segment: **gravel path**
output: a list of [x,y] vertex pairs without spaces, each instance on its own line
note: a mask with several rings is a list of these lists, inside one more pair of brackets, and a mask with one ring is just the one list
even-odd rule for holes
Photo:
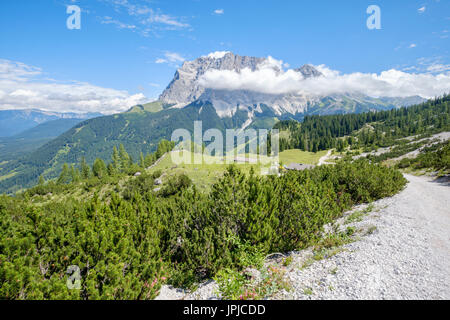
[[[293,292],[286,292],[278,298],[287,299],[450,299],[450,187],[448,182],[432,182],[429,178],[404,175],[409,181],[407,188],[399,194],[391,198],[380,200],[375,203],[375,212],[369,213],[363,220],[352,225],[362,229],[375,226],[376,230],[372,234],[363,236],[360,240],[344,246],[344,251],[330,258],[316,262],[308,268],[301,270],[297,267],[292,267],[288,276],[294,287]],[[305,259],[306,252],[292,254],[297,263]]]
[[320,158],[318,164],[316,165],[320,166],[323,165],[328,164],[327,161],[331,155],[332,151],[333,150],[329,150],[326,155]]
[[[364,210],[368,205],[358,206],[339,221],[343,229],[351,226],[358,230],[358,240],[342,247],[338,253],[328,258],[314,262],[305,268],[305,262],[311,261],[312,253],[311,249],[290,253],[294,261],[286,268],[286,276],[292,286],[292,290],[279,292],[273,299],[293,299],[297,300],[312,299],[450,299],[450,181],[433,182],[430,178],[405,175],[409,182],[405,190],[396,196],[375,202],[372,212],[365,214],[359,222],[344,224],[351,212]],[[212,280],[201,286],[194,294],[164,286],[158,299],[178,299],[197,300],[218,299],[215,295],[217,286]],[[272,264],[277,262],[268,261]]]

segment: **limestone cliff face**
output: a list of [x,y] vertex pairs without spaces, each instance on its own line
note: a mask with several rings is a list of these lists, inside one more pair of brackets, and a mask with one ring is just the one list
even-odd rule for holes
[[174,78],[164,92],[160,95],[160,100],[166,103],[179,105],[180,104],[187,104],[199,99],[201,95],[205,92],[205,88],[199,85],[199,78],[209,70],[229,70],[239,72],[245,68],[250,68],[253,72],[260,63],[264,62],[266,58],[260,58],[241,56],[228,52],[222,55],[212,54],[208,56],[201,57],[193,61],[185,61],[181,68],[176,71]]

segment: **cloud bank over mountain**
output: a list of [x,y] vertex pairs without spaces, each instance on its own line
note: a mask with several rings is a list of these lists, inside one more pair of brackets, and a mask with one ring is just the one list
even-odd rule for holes
[[266,63],[260,64],[256,70],[246,68],[239,71],[231,70],[209,70],[200,78],[199,83],[206,88],[221,90],[246,90],[269,94],[290,94],[319,95],[324,96],[332,94],[355,93],[364,94],[371,97],[406,97],[419,95],[424,98],[430,98],[450,92],[450,73],[433,74],[429,73],[409,73],[393,69],[384,71],[379,74],[373,73],[359,73],[343,74],[324,65],[314,66],[317,70],[321,72],[323,76],[305,78],[302,74],[292,69],[284,70],[286,64],[269,56]]
[[18,62],[0,59],[0,110],[13,109],[28,109],[35,108],[49,111],[86,113],[87,112],[100,112],[106,114],[110,114],[123,111],[137,104],[147,101],[146,97],[141,93],[132,95],[125,91],[97,86],[88,83],[72,81],[68,82],[63,82],[52,79],[45,78],[41,69]]

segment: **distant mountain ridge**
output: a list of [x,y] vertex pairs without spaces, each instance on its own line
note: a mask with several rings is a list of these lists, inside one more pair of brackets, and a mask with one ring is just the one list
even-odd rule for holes
[[63,113],[39,110],[40,109],[26,109],[24,110],[0,110],[0,137],[10,137],[32,128],[38,125],[52,120],[63,119],[89,119],[103,115],[100,113]]
[[70,118],[66,119],[51,120],[43,123],[10,137],[0,137],[0,162],[7,161],[19,158],[24,155],[37,149],[45,144],[83,121],[85,119]]

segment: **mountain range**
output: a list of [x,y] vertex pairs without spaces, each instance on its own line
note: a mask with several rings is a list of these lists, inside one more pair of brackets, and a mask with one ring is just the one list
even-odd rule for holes
[[[153,152],[161,139],[170,139],[172,133],[175,129],[182,128],[192,131],[194,121],[199,120],[203,121],[203,129],[217,128],[223,130],[230,128],[271,128],[277,121],[288,119],[302,120],[306,115],[317,114],[355,113],[373,110],[384,110],[421,103],[426,99],[416,96],[405,98],[374,98],[361,94],[352,93],[327,95],[303,94],[294,92],[274,94],[241,89],[231,90],[212,88],[205,81],[205,75],[210,71],[240,72],[252,72],[265,68],[269,68],[276,73],[282,72],[282,66],[273,63],[270,58],[262,58],[241,56],[228,52],[223,52],[201,57],[192,61],[186,61],[176,72],[173,79],[156,102],[136,106],[123,113],[84,120],[54,139],[18,158],[0,161],[0,192],[14,192],[37,182],[39,175],[44,175],[47,179],[56,177],[64,163],[79,163],[83,156],[90,164],[98,157],[109,161],[113,147],[123,144],[131,156],[136,160],[140,152],[146,153]],[[303,80],[325,76],[315,67],[307,64],[293,70]],[[40,117],[35,117],[32,111],[29,123],[38,121]]]
[[[239,74],[245,70],[252,71],[272,69],[277,75],[283,72],[282,67],[277,61],[271,58],[264,58],[248,57],[236,55],[231,52],[222,52],[204,56],[192,61],[186,61],[176,72],[172,81],[160,96],[159,100],[166,104],[172,105],[176,108],[182,108],[196,101],[202,103],[211,103],[220,117],[229,117],[239,109],[247,112],[249,123],[263,114],[261,106],[265,104],[279,118],[295,118],[301,120],[305,114],[329,114],[338,113],[361,112],[372,110],[384,110],[401,106],[416,104],[426,100],[418,96],[403,98],[373,98],[366,95],[353,93],[327,95],[293,92],[275,94],[246,90],[227,90],[210,88],[203,77],[209,72],[214,71],[232,72]],[[302,79],[325,77],[317,68],[308,64],[292,70]]]

